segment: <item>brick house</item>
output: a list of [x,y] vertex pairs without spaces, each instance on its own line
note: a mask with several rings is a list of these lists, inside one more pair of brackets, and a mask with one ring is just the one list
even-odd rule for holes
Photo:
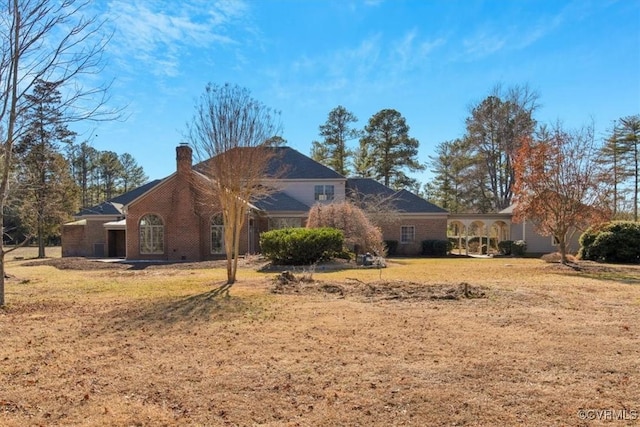
[[[77,214],[74,221],[63,225],[62,236],[62,256],[115,257],[137,260],[198,261],[224,257],[222,220],[219,214],[198,201],[200,197],[197,182],[209,180],[192,161],[192,149],[186,145],[176,147],[176,172],[161,180],[153,181],[130,192],[91,208],[84,209]],[[275,179],[264,181],[279,190],[251,204],[240,244],[240,253],[259,253],[259,233],[272,229],[304,226],[310,207],[317,203],[329,203],[355,196],[385,198],[392,206],[392,220],[386,221],[382,231],[385,240],[396,240],[398,244],[397,255],[416,255],[420,253],[422,239],[446,239],[448,212],[405,190],[397,192],[373,180],[365,178],[347,178],[289,147],[273,147],[277,152],[269,166],[270,170],[285,171]]]

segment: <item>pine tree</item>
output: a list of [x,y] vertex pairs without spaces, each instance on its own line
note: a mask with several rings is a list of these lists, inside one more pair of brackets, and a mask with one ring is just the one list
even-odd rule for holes
[[342,175],[346,176],[350,173],[349,161],[354,152],[347,145],[350,140],[357,139],[359,135],[359,131],[349,125],[358,121],[357,117],[343,106],[339,106],[330,111],[327,120],[324,124],[319,126],[320,135],[324,139],[321,141],[314,141],[312,144],[312,158],[317,161],[331,168],[335,171]]
[[25,132],[14,148],[18,159],[18,181],[17,186],[21,194],[21,218],[31,232],[38,238],[38,257],[44,257],[46,240],[54,234],[63,220],[69,217],[77,206],[77,190],[69,175],[69,168],[59,151],[59,143],[70,143],[76,134],[68,129],[63,119],[63,115],[60,109],[61,96],[58,87],[59,83],[39,80],[35,84],[33,93],[25,96],[30,107],[24,112]]
[[122,175],[120,180],[121,184],[119,191],[125,193],[145,183],[148,179],[142,167],[138,165],[134,158],[129,153],[125,153],[119,156],[119,160],[122,167]]
[[640,114],[623,118],[619,120],[620,125],[617,134],[619,143],[624,147],[625,155],[623,156],[626,168],[626,172],[632,181],[631,185],[631,189],[633,197],[633,215],[634,221],[638,222],[638,197],[640,190]]
[[407,176],[403,170],[416,171],[423,170],[424,166],[417,160],[419,141],[409,136],[409,128],[404,117],[398,111],[391,109],[383,109],[370,118],[365,130],[361,143],[369,148],[370,157],[373,162],[371,175],[387,186],[392,186],[397,189],[414,186],[416,181]]

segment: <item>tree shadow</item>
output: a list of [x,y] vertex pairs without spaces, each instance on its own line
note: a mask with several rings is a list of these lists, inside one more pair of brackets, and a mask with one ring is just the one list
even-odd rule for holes
[[143,306],[133,307],[128,307],[123,310],[114,310],[108,315],[111,320],[107,322],[117,329],[136,328],[151,324],[171,325],[180,322],[192,322],[223,321],[233,319],[243,315],[249,307],[247,303],[241,299],[230,295],[231,284],[223,284],[207,292],[186,297],[156,302],[146,302]]

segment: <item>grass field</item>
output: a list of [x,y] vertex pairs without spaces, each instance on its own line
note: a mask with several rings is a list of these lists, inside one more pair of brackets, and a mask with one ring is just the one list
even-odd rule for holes
[[[226,272],[221,268],[154,266],[63,270],[31,261],[32,253],[22,249],[7,256],[6,306],[0,309],[0,426],[58,425],[117,426],[318,426],[349,425],[476,426],[499,425],[553,426],[638,425],[640,413],[640,266],[582,264],[578,270],[533,259],[395,259],[383,270],[306,271],[316,282],[291,286],[286,293],[273,293],[275,273],[261,273],[253,266],[242,267],[227,299],[220,291]],[[448,290],[461,288],[463,282],[475,293],[448,298]]]

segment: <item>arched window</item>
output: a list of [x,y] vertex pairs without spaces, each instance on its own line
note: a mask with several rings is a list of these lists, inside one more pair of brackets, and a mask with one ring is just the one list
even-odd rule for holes
[[224,241],[224,229],[223,218],[221,214],[217,214],[212,217],[211,222],[211,254],[221,254],[225,252]]
[[162,220],[159,216],[152,214],[147,214],[140,219],[139,227],[140,237],[140,254],[164,254],[164,225]]

